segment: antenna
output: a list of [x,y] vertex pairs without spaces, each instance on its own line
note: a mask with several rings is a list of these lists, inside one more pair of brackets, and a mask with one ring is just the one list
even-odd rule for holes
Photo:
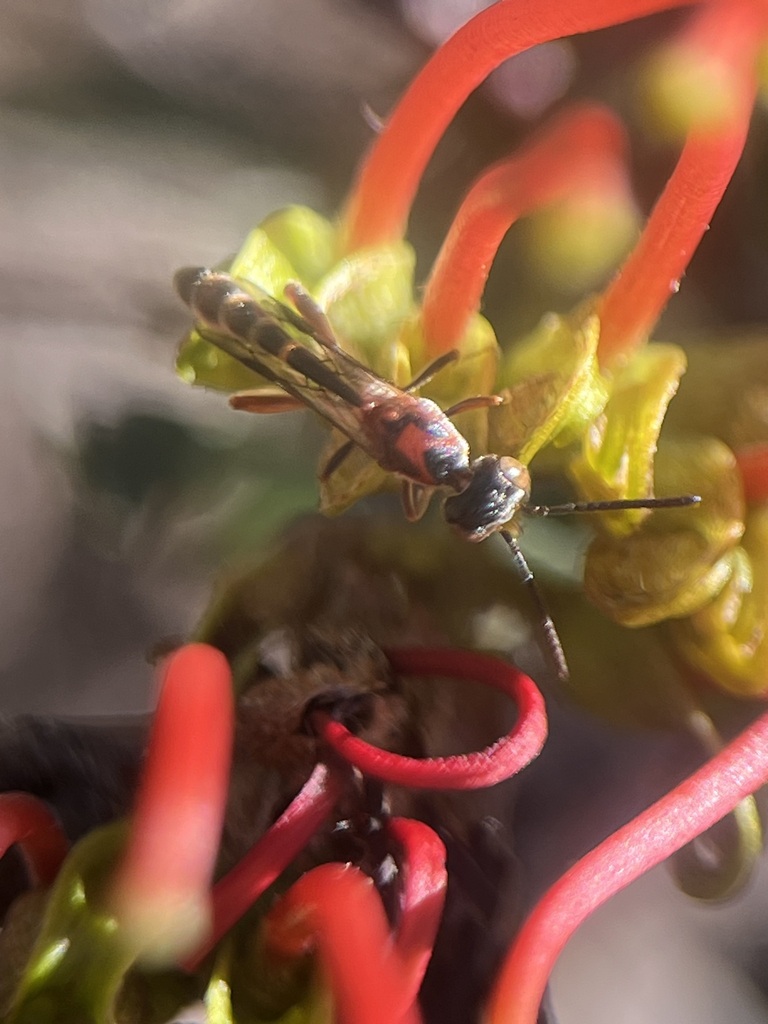
[[701,497],[697,495],[684,495],[667,498],[646,498],[613,500],[590,502],[572,502],[559,505],[537,505],[525,504],[520,507],[525,514],[537,517],[543,517],[596,512],[606,512],[630,509],[655,509],[694,506],[701,503]]
[[569,672],[560,638],[542,592],[518,544],[515,536],[509,531],[503,529],[498,531],[508,546],[516,569],[522,583],[527,585],[538,610],[540,628],[545,640],[545,644],[558,678],[562,682],[568,682]]
[[[501,528],[499,533],[508,546],[517,572],[522,583],[527,585],[537,608],[540,628],[550,660],[560,681],[568,682],[569,672],[562,644],[542,591],[538,585],[513,533]],[[614,500],[591,502],[571,502],[555,506],[523,504],[519,507],[524,514],[540,518],[573,514],[617,511],[627,509],[656,509],[694,506],[702,503],[699,495],[684,495],[667,498],[647,498]]]

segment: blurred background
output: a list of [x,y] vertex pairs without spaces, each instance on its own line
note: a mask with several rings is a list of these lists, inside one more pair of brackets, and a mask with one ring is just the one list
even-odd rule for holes
[[[187,636],[206,605],[216,572],[254,554],[282,524],[315,507],[314,457],[318,434],[303,416],[251,419],[232,414],[221,396],[187,388],[173,373],[175,348],[189,322],[170,285],[177,266],[214,263],[237,250],[250,227],[283,204],[305,203],[332,217],[375,128],[434,45],[484,4],[465,0],[78,0],[6,0],[0,19],[0,567],[0,706],[5,714],[115,715],[145,710],[153,701],[148,654],[159,641]],[[664,1020],[766,1022],[764,954],[768,946],[764,874],[733,906],[700,908],[676,892],[664,872],[654,872],[594,919],[568,949],[554,981],[556,1004],[563,1024]],[[468,183],[491,160],[508,152],[566,93],[607,99],[626,115],[635,140],[633,164],[639,210],[646,212],[674,161],[675,152],[640,135],[625,67],[681,20],[677,13],[539,49],[503,66],[465,107],[426,174],[410,233],[424,272]],[[764,115],[758,111],[752,142],[739,173],[663,326],[668,331],[735,331],[768,318]],[[558,838],[569,851],[581,808],[597,788],[614,818],[630,777],[634,810],[661,792],[642,786],[642,766],[653,761],[654,785],[678,756],[670,737],[610,733],[580,713],[555,708],[553,728],[566,738],[549,752],[538,786],[559,788],[563,765],[583,767],[583,783],[556,799],[558,836],[531,796],[525,849],[547,848],[537,885],[562,868]],[[568,310],[578,298],[565,282],[548,280],[532,258],[532,241],[523,227],[511,234],[489,283],[486,309],[505,340],[523,333],[548,309]]]

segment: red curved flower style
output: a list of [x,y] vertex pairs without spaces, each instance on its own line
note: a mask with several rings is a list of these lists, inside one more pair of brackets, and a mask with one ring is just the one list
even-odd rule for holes
[[575,929],[596,909],[610,897],[707,830],[768,781],[768,715],[764,715],[690,777],[580,860],[547,892],[528,918],[504,963],[487,1010],[487,1024],[535,1024],[539,1005],[555,960]]
[[390,651],[388,656],[396,673],[414,675],[437,675],[480,682],[508,694],[518,703],[518,720],[507,735],[483,751],[455,756],[420,759],[401,756],[377,748],[354,736],[340,723],[326,718],[322,721],[321,736],[336,754],[365,774],[384,781],[406,786],[435,789],[475,789],[496,784],[519,772],[540,752],[546,737],[547,725],[543,698],[533,682],[513,666],[496,658],[474,652],[441,648],[431,648]]
[[266,958],[277,964],[295,959],[316,949],[334,999],[338,1024],[417,1024],[421,1020],[401,958],[391,937],[383,905],[372,880],[354,865],[326,864],[311,870],[294,884],[266,917],[264,935]]
[[755,504],[768,502],[768,444],[755,444],[736,451],[736,461],[742,476],[746,501]]
[[11,846],[18,845],[34,884],[46,886],[53,882],[69,850],[69,844],[61,826],[49,808],[39,799],[29,794],[20,792],[0,793],[0,857],[4,856]]
[[211,646],[191,643],[172,653],[163,666],[161,692],[150,736],[146,761],[138,792],[128,847],[114,881],[112,900],[124,929],[148,955],[169,962],[197,945],[210,926],[210,884],[218,849],[228,789],[233,730],[233,704],[231,672],[223,654]]
[[681,277],[710,222],[743,152],[756,92],[755,63],[768,27],[768,10],[753,0],[720,0],[705,7],[676,45],[715,60],[729,75],[734,90],[728,116],[715,125],[690,131],[677,165],[651,215],[638,244],[599,301],[597,310],[602,322],[598,354],[604,364],[644,343],[671,295],[677,291]]
[[407,89],[360,169],[344,215],[346,251],[398,240],[404,234],[408,216],[421,176],[440,138],[467,97],[503,61],[537,44],[614,25],[671,8],[687,6],[702,0],[568,0],[501,0],[477,14],[438,49]]
[[421,821],[394,817],[388,824],[388,832],[400,849],[399,863],[401,879],[400,914],[395,938],[396,948],[402,961],[405,978],[407,1000],[415,1002],[432,953],[444,906],[447,881],[445,846],[435,832]]
[[500,243],[512,224],[522,216],[578,191],[607,193],[626,192],[627,187],[623,164],[626,146],[625,133],[619,119],[607,109],[596,104],[580,104],[569,108],[519,152],[493,166],[476,181],[458,211],[426,283],[422,304],[422,328],[427,350],[433,356],[458,346],[471,318],[479,309],[488,274]]
[[212,891],[212,923],[211,932],[207,939],[184,964],[185,970],[195,970],[208,953],[278,877],[307,844],[316,832],[331,815],[344,788],[344,780],[324,764],[318,763],[303,788],[279,818],[234,868],[215,884]]

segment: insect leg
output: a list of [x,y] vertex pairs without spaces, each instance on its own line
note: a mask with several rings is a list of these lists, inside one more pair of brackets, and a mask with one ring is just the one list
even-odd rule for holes
[[413,522],[420,520],[426,512],[434,489],[422,485],[410,480],[403,480],[401,490],[401,501],[405,516],[408,521]]
[[[335,351],[340,349],[332,327],[325,313],[299,282],[291,281],[286,284],[284,290],[285,295],[293,304],[300,315],[298,322],[293,322],[295,326],[309,334],[316,341],[324,347]],[[286,309],[287,314],[291,311]]]
[[239,392],[230,396],[229,403],[232,408],[242,411],[260,414],[268,414],[295,411],[306,407],[305,403],[283,391],[257,390]]
[[459,413],[475,409],[484,408],[496,407],[504,403],[505,399],[501,396],[497,395],[482,395],[467,398],[455,404],[444,411],[445,415],[449,418]]
[[319,481],[324,482],[335,472],[351,453],[356,446],[354,441],[348,440],[335,450],[319,474]]
[[547,650],[560,681],[567,682],[569,673],[562,645],[553,620],[549,611],[543,594],[537,583],[531,570],[513,534],[506,530],[498,530],[501,536],[508,546],[516,569],[522,583],[527,585],[538,610],[540,628],[545,639]]
[[407,393],[417,391],[428,383],[445,367],[458,360],[459,356],[458,350],[454,349],[437,357],[433,360],[407,385],[402,389]]

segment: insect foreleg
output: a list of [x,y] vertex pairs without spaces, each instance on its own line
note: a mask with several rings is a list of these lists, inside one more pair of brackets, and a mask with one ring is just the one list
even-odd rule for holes
[[[286,283],[284,290],[285,295],[293,304],[300,315],[294,325],[303,330],[322,346],[338,352],[340,348],[329,320],[325,313],[310,294],[296,280]],[[286,308],[286,312],[290,314],[290,310]]]
[[354,441],[348,440],[333,452],[328,461],[322,469],[319,475],[319,481],[324,482],[335,472],[351,453],[356,446]]
[[464,399],[443,411],[448,418],[457,414],[475,409],[496,407],[504,403],[505,399],[501,396],[497,395],[482,395],[471,397]]
[[401,494],[401,502],[406,519],[411,522],[415,522],[421,519],[426,512],[434,489],[432,489],[407,479],[402,481]]

